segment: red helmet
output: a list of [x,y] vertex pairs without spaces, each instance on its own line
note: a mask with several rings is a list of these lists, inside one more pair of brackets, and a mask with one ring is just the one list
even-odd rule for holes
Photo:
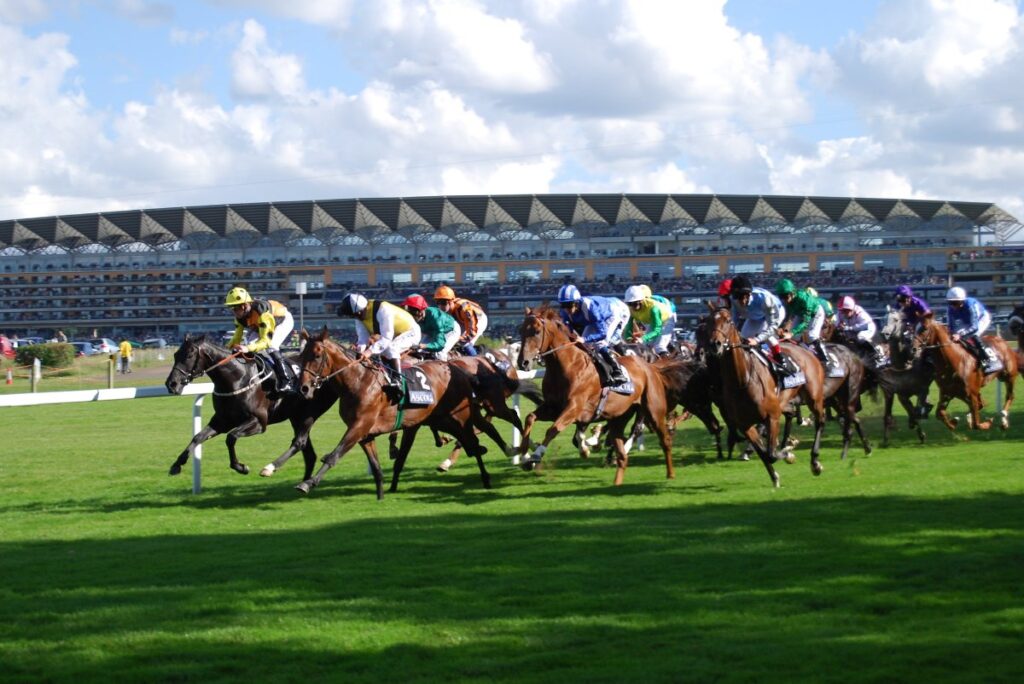
[[732,283],[732,279],[725,279],[719,284],[718,291],[718,295],[721,297],[726,297],[730,295]]
[[421,311],[427,309],[428,304],[424,297],[419,294],[411,294],[403,301],[403,306]]

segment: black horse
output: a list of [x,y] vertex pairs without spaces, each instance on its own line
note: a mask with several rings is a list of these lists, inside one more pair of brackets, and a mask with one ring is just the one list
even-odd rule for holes
[[333,383],[326,383],[309,401],[294,393],[272,398],[270,393],[275,381],[273,369],[260,360],[240,356],[204,336],[194,338],[187,334],[174,356],[174,364],[164,384],[170,393],[180,395],[187,384],[203,374],[208,375],[214,384],[213,398],[214,414],[207,426],[195,436],[171,466],[169,475],[177,475],[197,446],[218,434],[225,433],[231,468],[241,474],[248,474],[250,468],[236,459],[235,443],[239,438],[266,432],[267,425],[289,420],[295,433],[290,446],[281,456],[262,470],[260,475],[269,476],[301,449],[305,462],[305,478],[311,478],[317,457],[309,436],[314,422],[337,401],[339,395]]

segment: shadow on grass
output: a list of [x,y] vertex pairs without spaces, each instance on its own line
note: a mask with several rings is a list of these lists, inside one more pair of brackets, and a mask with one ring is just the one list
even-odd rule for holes
[[0,543],[0,658],[6,665],[0,679],[102,681],[182,679],[271,681],[322,678],[350,681],[528,681],[887,680],[961,681],[970,675],[1009,682],[1021,672],[1024,617],[1020,611],[1020,568],[1024,566],[1024,526],[1018,497],[996,493],[960,498],[857,497],[609,511],[554,511],[503,516],[482,513],[460,516],[350,520],[313,529],[174,535],[123,539]]

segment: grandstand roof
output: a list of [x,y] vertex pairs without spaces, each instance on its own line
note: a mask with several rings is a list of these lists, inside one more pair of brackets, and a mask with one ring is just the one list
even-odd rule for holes
[[267,237],[284,245],[311,236],[325,244],[342,242],[361,243],[533,238],[608,237],[619,235],[731,235],[747,233],[900,232],[925,228],[948,232],[980,229],[1003,243],[1022,229],[1018,220],[992,203],[899,199],[697,194],[547,194],[543,195],[447,196],[400,198],[364,198],[181,207],[108,212],[0,221],[0,247],[30,252],[57,246],[72,250],[91,245],[113,247],[140,242],[153,247],[183,241],[204,248],[226,241],[250,245]]

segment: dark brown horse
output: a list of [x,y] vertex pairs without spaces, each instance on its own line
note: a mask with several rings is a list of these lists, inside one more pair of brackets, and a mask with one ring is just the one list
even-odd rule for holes
[[309,338],[299,359],[302,366],[301,393],[309,398],[326,381],[335,384],[340,397],[339,414],[347,427],[338,445],[324,457],[322,465],[315,475],[295,486],[300,492],[307,493],[319,484],[326,473],[357,443],[364,447],[376,487],[378,499],[383,497],[382,475],[374,441],[375,437],[399,430],[406,430],[402,450],[394,465],[392,485],[395,489],[415,432],[408,429],[425,424],[455,436],[477,460],[484,486],[489,488],[490,480],[481,458],[486,451],[474,434],[472,424],[483,421],[473,400],[474,388],[471,377],[460,369],[440,361],[427,361],[415,367],[427,378],[434,393],[434,402],[425,406],[400,406],[393,403],[384,391],[385,371],[380,365],[367,360],[352,360],[340,346],[331,340],[325,330],[318,335]]
[[293,394],[271,398],[263,387],[263,380],[268,379],[273,383],[273,370],[250,359],[236,354],[203,336],[196,338],[187,335],[174,356],[174,364],[164,384],[170,393],[180,395],[187,383],[206,373],[214,383],[213,401],[214,415],[207,426],[194,437],[170,468],[170,475],[177,475],[197,446],[220,433],[227,433],[226,444],[232,469],[241,474],[248,474],[248,467],[237,460],[235,445],[238,438],[263,433],[268,425],[288,420],[292,425],[294,436],[289,449],[260,473],[268,476],[298,451],[302,451],[305,463],[305,478],[311,477],[316,461],[316,454],[309,436],[314,422],[338,400],[338,394],[334,387],[323,387],[307,400]]
[[536,420],[553,421],[542,442],[533,451],[529,463],[535,467],[555,437],[572,424],[583,427],[592,422],[603,420],[608,422],[608,436],[617,454],[614,483],[621,486],[628,464],[628,455],[624,446],[626,425],[635,415],[656,432],[665,457],[667,478],[675,478],[671,455],[672,440],[665,423],[667,409],[664,388],[658,373],[650,364],[634,356],[621,357],[620,361],[633,382],[633,392],[628,395],[602,390],[598,372],[589,352],[572,339],[569,329],[559,320],[543,312],[527,309],[520,331],[522,345],[517,363],[519,370],[528,371],[534,362],[543,360],[545,367],[542,389],[544,400],[526,419],[522,450],[526,454],[530,432]]
[[923,318],[918,339],[927,353],[931,354],[936,370],[936,380],[940,390],[940,396],[935,415],[951,430],[955,430],[958,420],[949,418],[946,409],[952,399],[958,398],[967,403],[970,409],[969,424],[975,430],[988,430],[991,426],[991,420],[982,420],[980,411],[984,404],[981,395],[981,388],[996,377],[1006,386],[1006,396],[1000,411],[1000,428],[1008,429],[1008,412],[1014,398],[1014,385],[1018,370],[1018,358],[1002,338],[992,335],[982,338],[992,348],[1003,365],[1002,370],[983,374],[975,357],[960,344],[953,341],[946,327],[934,320],[934,316],[931,312]]
[[[823,470],[818,458],[824,421],[824,371],[821,364],[813,353],[796,344],[782,345],[783,353],[791,358],[804,375],[805,384],[788,389],[778,387],[774,376],[767,366],[755,357],[756,352],[741,338],[728,308],[717,308],[708,303],[711,314],[705,319],[703,339],[707,340],[708,352],[717,359],[723,395],[729,399],[725,403],[727,423],[745,435],[761,459],[774,485],[779,487],[779,477],[774,468],[779,432],[779,421],[784,412],[790,411],[792,402],[798,398],[811,410],[815,425],[815,435],[811,450],[811,472],[818,476]],[[762,427],[765,431],[765,439],[759,434]]]

